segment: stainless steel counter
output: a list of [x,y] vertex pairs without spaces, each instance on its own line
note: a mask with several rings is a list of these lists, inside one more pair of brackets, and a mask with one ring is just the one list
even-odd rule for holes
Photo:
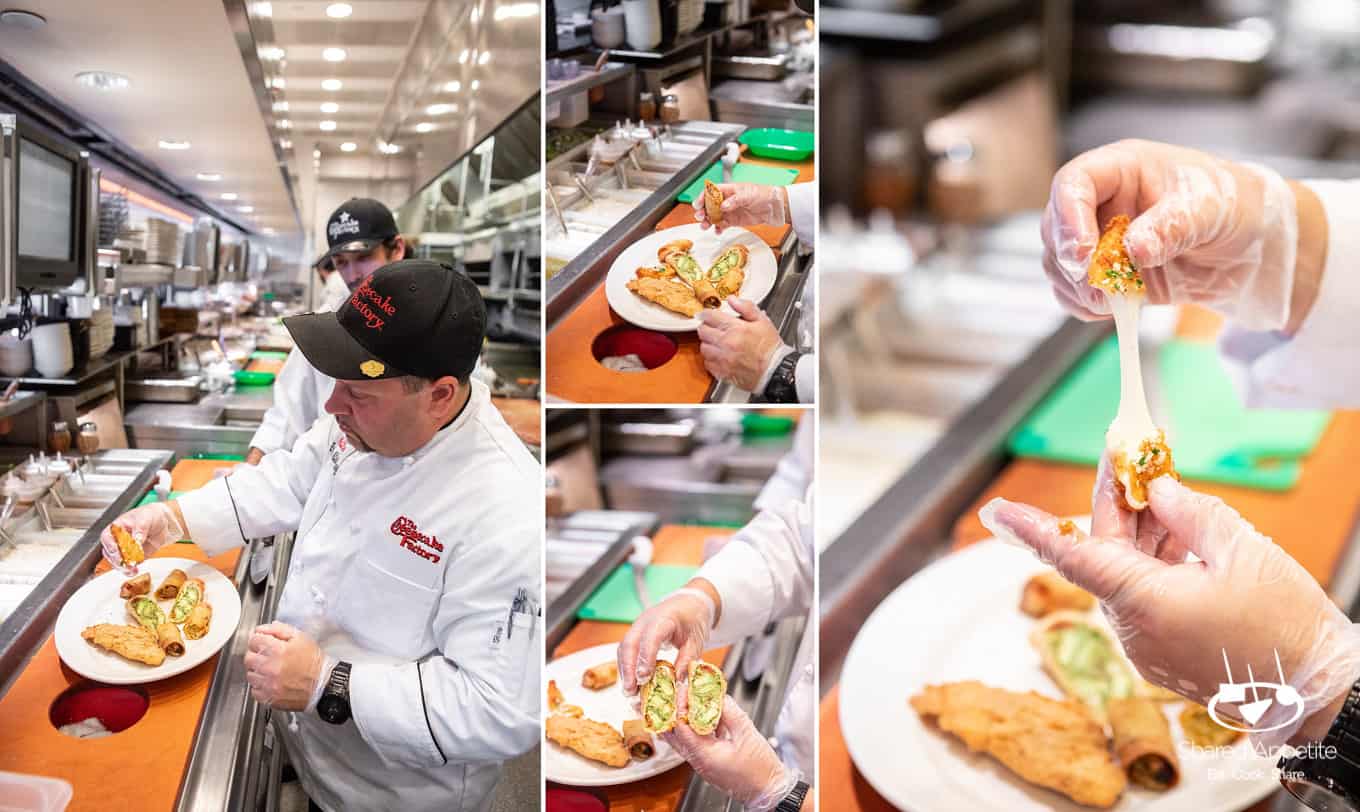
[[[4,694],[27,662],[50,634],[61,608],[70,596],[89,579],[100,556],[99,534],[113,519],[135,506],[154,483],[156,472],[170,463],[174,454],[163,450],[118,450],[98,452],[92,459],[93,470],[128,472],[127,485],[101,508],[70,512],[89,518],[83,527],[74,521],[63,526],[84,530],[80,536],[44,577],[34,585],[28,595],[0,626],[0,697]],[[34,522],[34,517],[24,516],[13,522]]]
[[166,448],[183,455],[198,453],[246,455],[259,422],[255,414],[264,415],[257,399],[213,395],[195,404],[147,403],[132,405],[124,419],[129,443],[138,448]]

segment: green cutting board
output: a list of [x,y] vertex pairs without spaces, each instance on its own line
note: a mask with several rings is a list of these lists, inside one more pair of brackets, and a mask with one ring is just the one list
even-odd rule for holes
[[[578,610],[577,617],[581,619],[625,623],[633,623],[642,612],[643,608],[637,596],[631,564],[625,563],[614,570]],[[698,568],[694,567],[667,565],[649,565],[644,576],[651,601],[658,602],[690,580]]]
[[[784,186],[791,185],[797,177],[798,171],[794,169],[777,168],[739,162],[733,168],[732,182],[776,186]],[[713,165],[678,195],[677,200],[683,203],[692,203],[701,193],[706,179],[716,184],[723,183],[721,161]]]
[[[1177,470],[1187,478],[1282,492],[1296,484],[1301,471],[1301,460],[1314,449],[1331,416],[1326,411],[1245,410],[1213,346],[1172,340],[1163,346],[1159,359],[1161,401],[1169,407],[1168,438]],[[1008,448],[1017,456],[1095,465],[1103,451],[1105,433],[1118,408],[1119,364],[1116,339],[1112,336],[1087,354],[1008,438]]]

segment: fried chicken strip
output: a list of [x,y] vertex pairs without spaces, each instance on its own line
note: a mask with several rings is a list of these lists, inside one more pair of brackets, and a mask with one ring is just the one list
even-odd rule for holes
[[554,743],[567,748],[586,758],[614,767],[628,766],[631,757],[621,733],[608,724],[588,719],[561,715],[552,715],[546,720],[545,731],[547,738]]
[[141,626],[110,624],[98,624],[82,630],[82,638],[98,647],[112,652],[126,659],[152,666],[158,666],[164,662],[166,654],[160,646],[155,632]]
[[1113,760],[1104,731],[1076,702],[1055,700],[1033,692],[1021,693],[990,687],[974,680],[926,687],[909,701],[920,717],[934,719],[939,728],[960,738],[971,751],[988,753],[1026,781],[1056,791],[1083,805],[1106,808],[1117,802],[1127,783],[1126,775]]

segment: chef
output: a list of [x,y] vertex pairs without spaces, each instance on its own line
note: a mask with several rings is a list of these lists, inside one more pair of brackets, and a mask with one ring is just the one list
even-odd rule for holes
[[350,291],[342,276],[338,273],[328,259],[319,261],[313,267],[317,274],[321,284],[314,292],[312,311],[332,311],[337,309],[349,295]]
[[[698,331],[706,369],[716,378],[731,382],[744,391],[755,393],[765,403],[811,403],[815,393],[815,360],[812,354],[804,354],[784,343],[777,328],[756,303],[733,296],[727,299],[736,316],[713,308],[701,314],[702,324]],[[818,201],[817,184],[809,182],[782,187],[753,184],[717,184],[723,195],[721,224],[709,223],[702,194],[694,200],[695,218],[703,228],[715,227],[719,233],[730,226],[779,225],[790,224],[801,243],[810,247],[814,244]],[[815,287],[805,285],[803,309],[805,314],[814,314],[811,298]]]
[[[689,663],[707,650],[761,634],[769,623],[802,614],[808,617],[775,730],[773,747],[729,696],[725,698],[722,720],[715,736],[699,736],[682,723],[664,737],[706,781],[754,811],[813,809],[813,792],[808,784],[815,771],[814,747],[816,702],[813,642],[817,625],[814,609],[814,540],[812,520],[811,421],[804,421],[791,451],[757,501],[759,514],[703,565],[689,583],[643,613],[629,629],[619,647],[617,658],[623,690],[632,697],[649,678],[660,647],[668,643],[678,649],[675,665],[682,681],[687,679]],[[790,488],[803,483],[803,492],[790,498]],[[685,692],[681,690],[679,715],[683,715]]]
[[[280,712],[272,715],[307,794],[325,810],[485,810],[504,760],[531,749],[539,739],[541,482],[537,463],[490,402],[488,388],[470,377],[484,340],[486,312],[476,285],[449,267],[425,260],[404,260],[376,270],[337,312],[294,316],[283,321],[307,361],[336,382],[321,418],[293,445],[174,501],[144,506],[117,519],[148,552],[185,537],[215,556],[255,538],[291,531],[298,532],[276,620],[253,630],[244,660],[253,697]],[[101,540],[111,564],[123,565],[108,529]]]
[[[314,267],[330,269],[320,311],[334,311],[349,295],[350,289],[378,268],[405,257],[407,248],[390,210],[376,199],[352,198],[336,209],[327,220],[328,250],[315,261]],[[291,353],[279,372],[272,389],[273,401],[252,439],[246,461],[255,465],[269,452],[290,447],[323,413],[322,407],[330,395],[334,380],[320,372],[297,353]]]

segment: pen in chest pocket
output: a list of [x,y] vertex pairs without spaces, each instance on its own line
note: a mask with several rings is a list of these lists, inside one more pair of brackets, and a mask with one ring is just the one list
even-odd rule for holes
[[514,616],[517,612],[521,612],[527,600],[527,590],[522,588],[517,591],[511,607],[507,623],[507,631],[506,636],[507,640],[513,638],[514,622]]

